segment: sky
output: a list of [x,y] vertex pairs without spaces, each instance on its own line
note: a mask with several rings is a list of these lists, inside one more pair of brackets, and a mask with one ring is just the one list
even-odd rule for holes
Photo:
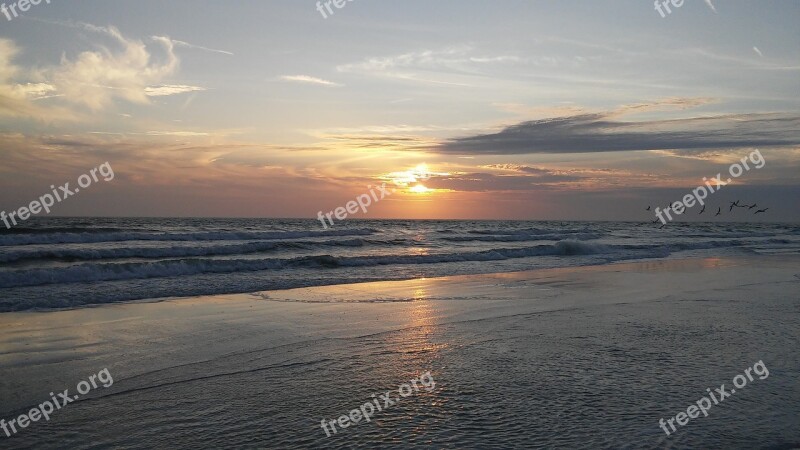
[[[0,25],[0,210],[13,211],[68,181],[74,187],[79,176],[106,162],[114,169],[113,181],[100,181],[53,207],[53,216],[236,217],[316,218],[385,183],[397,192],[353,217],[416,219],[652,220],[648,206],[668,205],[758,150],[766,164],[751,168],[705,200],[713,211],[735,200],[770,209],[762,215],[741,214],[724,219],[742,221],[800,221],[800,1],[687,0],[666,6],[642,0],[598,1],[353,0],[329,8],[315,0],[214,1],[206,0],[43,0],[37,5],[6,4]],[[710,220],[693,207],[678,220]]]

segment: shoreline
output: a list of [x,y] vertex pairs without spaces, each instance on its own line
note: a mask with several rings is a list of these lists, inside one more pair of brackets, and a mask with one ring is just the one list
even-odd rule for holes
[[718,259],[731,261],[736,260],[762,259],[767,260],[796,259],[800,260],[800,256],[789,254],[775,254],[771,255],[735,256],[726,256],[718,258],[712,258],[708,256],[695,256],[656,258],[648,258],[633,260],[622,260],[614,261],[604,264],[596,264],[506,271],[508,272],[492,272],[469,274],[450,275],[431,277],[417,277],[372,281],[348,282],[291,288],[246,292],[153,298],[145,299],[115,301],[104,303],[91,303],[66,307],[42,308],[34,308],[16,311],[0,311],[0,320],[4,315],[13,314],[43,314],[48,313],[86,310],[123,305],[149,304],[206,299],[211,299],[219,297],[259,296],[265,293],[324,289],[343,286],[356,286],[383,283],[405,283],[417,280],[449,280],[453,281],[479,277],[490,277],[514,274],[533,274],[551,271],[557,272],[579,270],[601,270],[606,267],[623,267],[662,262],[666,264],[677,262],[684,264],[689,261]]

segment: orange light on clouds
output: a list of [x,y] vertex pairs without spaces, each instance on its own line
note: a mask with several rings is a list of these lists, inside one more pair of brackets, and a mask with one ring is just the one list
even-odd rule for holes
[[403,186],[404,185],[411,185],[415,183],[429,179],[433,175],[442,175],[440,174],[432,174],[428,168],[427,164],[422,163],[409,170],[388,173],[383,177],[391,181],[395,184]]
[[428,194],[434,191],[428,188],[421,184],[419,184],[408,190],[411,192],[417,194]]

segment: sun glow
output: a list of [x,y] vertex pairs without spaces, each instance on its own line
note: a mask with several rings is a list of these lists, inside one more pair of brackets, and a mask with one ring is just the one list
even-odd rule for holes
[[423,163],[418,165],[414,168],[406,171],[393,172],[387,175],[387,177],[397,184],[404,184],[408,185],[416,183],[420,181],[429,179],[431,174],[428,171],[427,165]]
[[438,176],[445,176],[449,175],[448,173],[432,172],[426,163],[421,163],[414,167],[404,171],[390,172],[380,177],[396,185],[406,193],[410,194],[427,195],[447,191],[434,188],[430,188],[420,183],[429,181]]
[[413,193],[420,194],[426,194],[431,192],[432,190],[427,188],[423,185],[419,184],[411,188],[409,191]]

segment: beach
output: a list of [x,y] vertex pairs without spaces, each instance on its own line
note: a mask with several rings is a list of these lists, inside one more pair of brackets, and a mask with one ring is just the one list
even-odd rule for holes
[[35,449],[398,449],[639,449],[800,450],[800,32],[800,1],[735,2],[667,0],[618,2],[361,0],[264,1],[159,0],[0,1],[0,140],[0,450]]
[[[0,315],[0,370],[1,418],[12,419],[59,392],[106,368],[113,377],[113,386],[97,389],[53,414],[50,421],[40,421],[1,441],[7,448],[133,448],[215,446],[250,448],[694,448],[791,448],[800,444],[796,412],[800,406],[800,353],[796,345],[799,327],[800,259],[793,255],[684,258],[545,269],[520,272],[375,282],[104,305],[68,310],[13,312]],[[759,379],[667,436],[658,420],[670,418],[731,379],[760,360],[769,370],[769,377]],[[436,388],[419,390],[361,422],[326,433],[320,422],[334,420],[429,371]]]

